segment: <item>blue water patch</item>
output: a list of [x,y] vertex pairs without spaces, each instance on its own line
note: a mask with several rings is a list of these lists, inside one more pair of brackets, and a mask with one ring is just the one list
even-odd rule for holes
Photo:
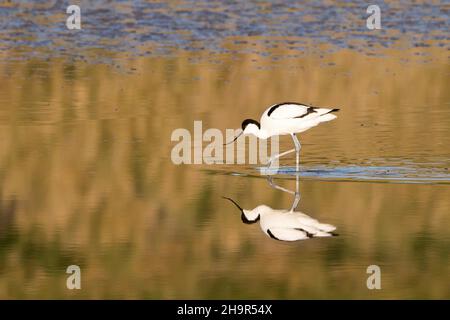
[[[426,42],[431,40],[441,47],[450,47],[448,8],[444,3],[422,3],[406,2],[390,3],[380,2],[382,30],[369,30],[366,25],[368,3],[353,0],[334,5],[317,2],[302,3],[298,1],[275,0],[269,1],[225,1],[191,0],[180,2],[114,1],[78,1],[81,11],[81,30],[67,30],[66,25],[66,9],[72,3],[68,1],[10,1],[0,5],[0,51],[15,48],[25,49],[24,58],[28,57],[29,50],[38,51],[41,57],[67,56],[78,60],[86,56],[86,49],[101,49],[111,52],[126,52],[132,55],[167,55],[181,50],[240,53],[249,51],[264,56],[270,55],[274,47],[303,52],[309,50],[310,45],[305,43],[305,39],[317,44],[323,44],[371,53],[375,47],[391,47],[401,38],[403,42],[412,47],[430,46]],[[92,58],[101,59],[102,55],[94,52]]]
[[324,180],[343,180],[366,181],[392,182],[401,183],[421,183],[426,184],[431,183],[450,184],[450,172],[445,168],[432,169],[428,168],[401,167],[393,166],[344,166],[334,167],[320,166],[310,167],[300,166],[300,170],[297,172],[295,167],[290,166],[286,167],[273,168],[261,167],[256,168],[258,173],[262,175],[276,175],[280,177],[292,177],[299,176],[304,178]]

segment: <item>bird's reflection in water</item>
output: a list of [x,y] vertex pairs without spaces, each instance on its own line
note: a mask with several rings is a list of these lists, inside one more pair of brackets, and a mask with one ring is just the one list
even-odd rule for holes
[[338,235],[333,231],[337,230],[335,226],[329,224],[321,223],[317,220],[299,211],[295,211],[300,201],[299,185],[298,176],[296,182],[296,192],[289,190],[275,184],[270,176],[267,181],[274,188],[294,195],[294,200],[290,209],[275,209],[263,204],[258,206],[251,210],[244,209],[231,198],[223,197],[235,205],[241,212],[241,219],[246,224],[251,224],[259,222],[262,230],[265,234],[273,239],[281,241],[295,241],[308,239],[316,237],[328,237]]

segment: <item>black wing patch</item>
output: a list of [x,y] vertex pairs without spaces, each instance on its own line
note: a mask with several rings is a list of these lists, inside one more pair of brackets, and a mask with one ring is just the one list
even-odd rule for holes
[[[270,115],[279,107],[288,104],[292,105],[305,106],[307,107],[306,111],[307,112],[299,116],[293,117],[296,118],[302,118],[307,116],[312,113],[317,112],[318,108],[319,109],[321,108],[319,107],[308,106],[307,104],[291,102],[285,102],[273,106],[270,108],[267,114],[270,118]],[[328,112],[324,114],[326,114],[339,111],[341,109],[333,109]]]
[[274,234],[269,230],[271,229],[267,229],[267,233],[270,237],[270,238],[281,241],[281,240],[274,236]]
[[307,107],[307,112],[300,116],[294,117],[295,118],[302,118],[312,113],[317,112],[316,108],[317,109],[319,108],[311,107]]
[[284,103],[280,103],[275,105],[270,108],[267,115],[270,117],[271,114],[279,107],[283,105],[290,104],[295,105],[299,105],[306,106],[306,104],[299,103],[293,102],[282,102]]
[[[313,107],[311,106],[307,108],[307,112],[304,114],[300,116],[294,117],[297,118],[301,118],[305,117],[310,114],[316,112],[320,108],[316,107]],[[339,111],[341,109],[333,109],[324,114],[322,114],[322,116],[326,114],[327,114]]]
[[305,232],[306,236],[309,238],[313,238],[315,236],[311,233],[310,233],[307,231],[301,228],[296,228],[294,229],[300,231]]

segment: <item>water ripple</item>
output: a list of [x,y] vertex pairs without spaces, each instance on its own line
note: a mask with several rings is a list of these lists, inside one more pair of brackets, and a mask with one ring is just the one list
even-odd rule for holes
[[401,183],[430,184],[450,184],[450,172],[448,168],[421,168],[394,166],[360,166],[356,165],[344,166],[330,166],[300,166],[300,172],[297,173],[295,167],[287,166],[277,168],[257,167],[240,167],[241,171],[233,171],[232,168],[210,169],[205,169],[205,171],[211,174],[218,174],[253,177],[266,177],[270,175],[275,176],[279,179],[292,179],[297,175],[306,180],[345,181],[366,182]]

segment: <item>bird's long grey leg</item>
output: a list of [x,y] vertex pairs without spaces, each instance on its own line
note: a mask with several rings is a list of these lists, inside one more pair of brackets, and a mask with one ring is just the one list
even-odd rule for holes
[[280,190],[284,192],[294,195],[294,199],[290,211],[292,211],[296,209],[300,201],[301,195],[300,197],[299,188],[299,178],[297,175],[296,180],[296,190],[295,192],[288,189],[282,187],[278,185],[273,182],[273,178],[271,176],[267,178],[267,179],[271,187],[276,188],[274,189]]
[[291,208],[290,211],[294,211],[297,207],[300,201],[300,195],[299,193],[295,193],[295,197]]
[[297,207],[300,201],[301,195],[300,197],[299,186],[299,175],[296,175],[296,190],[294,194],[294,199],[293,204],[291,208],[291,211],[294,211]]
[[291,135],[295,146],[296,154],[296,170],[298,173],[299,169],[299,155],[301,147],[301,145],[295,133],[294,133],[292,134]]
[[288,189],[282,187],[278,185],[273,182],[273,178],[270,176],[267,178],[270,185],[270,186],[274,188],[290,194],[294,194],[295,196],[295,192]]
[[273,161],[279,158],[288,154],[296,151],[296,149],[295,148],[273,156],[268,160],[267,165],[270,166]]

